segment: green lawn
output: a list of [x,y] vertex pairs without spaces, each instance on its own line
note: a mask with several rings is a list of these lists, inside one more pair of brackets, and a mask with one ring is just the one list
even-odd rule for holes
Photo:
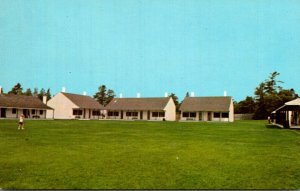
[[60,120],[48,121],[26,121],[26,131],[17,130],[17,121],[11,120],[0,120],[0,188],[5,189],[300,189],[300,131],[281,129],[265,128],[265,121],[239,121],[231,123],[137,122],[99,121],[64,121]]

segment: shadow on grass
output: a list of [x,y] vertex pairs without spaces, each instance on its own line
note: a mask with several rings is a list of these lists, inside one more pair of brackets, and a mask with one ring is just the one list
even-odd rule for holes
[[269,124],[265,125],[267,128],[276,129],[281,129],[283,128],[279,126],[274,124]]

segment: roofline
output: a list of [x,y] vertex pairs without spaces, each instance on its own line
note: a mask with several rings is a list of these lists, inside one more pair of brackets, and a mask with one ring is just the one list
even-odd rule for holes
[[166,98],[170,99],[172,97],[139,97],[141,98],[133,97],[128,97],[124,98],[125,97],[121,98],[112,98],[115,99],[168,99]]
[[54,110],[54,109],[48,106],[50,108],[37,108],[23,107],[12,107],[8,106],[10,107],[4,106],[0,106],[0,108],[11,108],[15,109],[13,108],[18,109],[38,109],[42,110],[40,109],[49,110]]

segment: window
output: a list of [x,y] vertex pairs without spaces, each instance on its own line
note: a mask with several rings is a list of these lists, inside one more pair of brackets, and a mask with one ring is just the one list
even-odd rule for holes
[[82,115],[82,110],[73,110],[73,115]]
[[108,112],[108,116],[119,116],[119,112],[115,112],[112,111]]
[[190,112],[190,116],[191,118],[195,118],[196,116],[196,112]]
[[35,115],[35,110],[32,110],[32,114]]
[[152,112],[152,117],[158,117],[159,113],[158,115],[158,112]]
[[94,116],[100,116],[100,111],[93,111],[92,114]]
[[220,118],[220,113],[218,112],[214,112],[214,118]]
[[126,112],[126,116],[131,116],[133,114],[130,112]]
[[187,112],[183,112],[183,117],[189,117],[189,113]]
[[40,110],[39,113],[41,115],[43,115],[43,110]]
[[17,109],[15,108],[12,109],[12,114],[16,114]]
[[137,117],[138,116],[138,112],[132,112],[132,116]]
[[165,112],[159,112],[159,117],[165,117]]
[[229,118],[229,113],[222,113],[222,118]]
[[195,118],[196,116],[196,112],[183,112],[183,117],[190,118],[188,117]]

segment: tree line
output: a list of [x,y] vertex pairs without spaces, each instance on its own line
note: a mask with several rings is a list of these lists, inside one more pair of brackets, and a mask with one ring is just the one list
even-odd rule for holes
[[[29,88],[24,91],[22,85],[19,83],[18,83],[14,86],[13,86],[11,90],[6,93],[9,94],[22,95],[38,97],[41,100],[43,100],[43,96],[47,96],[47,101],[51,99],[52,97],[50,90],[50,88],[47,89],[47,91],[43,88],[38,91],[38,88],[34,88],[33,92],[30,88]],[[111,89],[106,89],[108,88],[104,85],[100,85],[98,88],[98,90],[93,96],[94,99],[100,103],[100,104],[105,106],[116,96],[113,90]],[[170,93],[168,96],[173,98],[174,101],[176,106],[176,110],[178,111],[180,103],[179,104],[178,98],[174,93]]]
[[33,91],[29,88],[24,91],[22,85],[19,83],[17,83],[17,84],[13,86],[11,90],[6,93],[9,94],[22,95],[38,97],[41,100],[43,100],[43,96],[45,96],[47,97],[47,101],[51,99],[52,96],[51,95],[50,89],[49,87],[46,91],[44,88],[41,88],[39,91],[38,88],[34,88]]
[[282,81],[276,79],[281,74],[275,71],[271,73],[269,77],[258,85],[255,89],[253,97],[248,96],[243,100],[239,102],[234,102],[235,113],[254,113],[253,119],[266,119],[271,113],[271,112],[275,110],[281,106],[285,103],[299,97],[296,93],[293,88],[289,89],[285,89],[279,85],[285,83]]

